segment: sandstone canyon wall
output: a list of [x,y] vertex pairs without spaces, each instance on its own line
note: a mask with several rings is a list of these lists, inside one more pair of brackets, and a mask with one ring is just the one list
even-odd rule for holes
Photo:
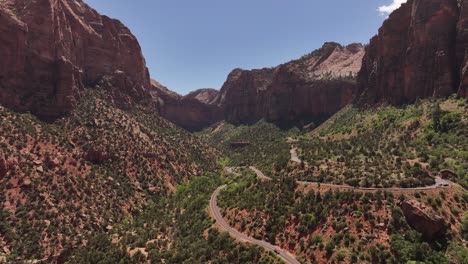
[[170,90],[156,81],[152,80],[152,91],[156,99],[157,97],[157,108],[160,115],[175,124],[189,131],[199,131],[223,119],[223,113],[221,107],[211,103],[215,99],[219,92],[213,89],[203,89],[197,90],[185,96],[182,96]]
[[178,95],[155,81],[151,82],[154,96],[158,98],[158,110],[161,115],[172,122],[190,131],[199,131],[217,122],[224,120],[235,125],[246,124],[251,124],[263,119],[284,127],[297,126],[302,127],[313,123],[317,125],[352,101],[356,88],[355,78],[361,66],[361,62],[364,55],[364,46],[360,44],[353,44],[345,46],[330,42],[323,45],[323,47],[299,59],[271,68],[248,70],[236,69],[231,72],[220,91],[212,89],[200,89],[185,96]]
[[42,118],[53,119],[70,111],[83,88],[99,86],[108,89],[113,99],[122,107],[128,106],[135,101],[147,100],[150,83],[148,71],[138,41],[124,25],[118,21],[101,15],[80,0],[3,0],[0,4],[0,104],[19,111],[30,111]]
[[414,102],[417,98],[444,97],[457,92],[462,96],[466,96],[466,87],[468,83],[466,50],[468,38],[466,31],[468,1],[446,0],[410,0],[393,13],[387,19],[379,30],[378,35],[371,39],[370,44],[366,49],[366,54],[363,60],[362,69],[358,76],[358,91],[357,102],[362,105],[384,102],[397,105]]
[[458,91],[459,96],[464,97],[468,97],[468,0],[462,0],[460,8],[460,15],[457,26],[457,38],[456,47],[457,65],[459,65],[459,69],[460,83]]
[[356,90],[355,77],[361,66],[361,62],[364,55],[364,46],[360,44],[352,44],[348,46],[342,46],[336,43],[325,43],[323,47],[301,58],[276,67],[250,71],[237,69],[229,75],[218,96],[213,103],[224,109],[224,117],[226,121],[235,124],[251,124],[263,119],[281,126],[297,126],[302,127],[312,123],[318,124],[336,112],[341,108],[350,103]]

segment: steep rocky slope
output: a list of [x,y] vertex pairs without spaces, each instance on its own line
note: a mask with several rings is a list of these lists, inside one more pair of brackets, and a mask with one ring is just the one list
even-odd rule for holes
[[71,111],[85,87],[100,85],[102,89],[108,89],[119,106],[125,107],[135,102],[141,102],[148,98],[149,76],[139,44],[128,28],[118,21],[101,15],[80,0],[45,0],[37,1],[15,0],[5,0],[0,2],[0,58],[0,104],[16,110],[30,111],[45,119],[53,119]]
[[177,125],[189,131],[198,131],[209,126],[214,123],[218,122],[223,119],[221,107],[218,106],[211,103],[218,93],[218,91],[209,89],[203,89],[195,91],[185,96],[182,96],[169,90],[169,89],[155,81],[152,81],[152,92],[158,101],[157,108],[160,115]]
[[131,222],[142,206],[153,200],[172,195],[178,185],[217,169],[215,158],[217,153],[188,133],[176,127],[155,113],[156,99],[138,42],[128,29],[118,21],[99,14],[80,0],[0,0],[0,215],[0,263],[21,263],[36,259],[46,263],[65,263],[75,249],[85,245],[92,237],[106,234],[118,223]]
[[[15,263],[25,259],[44,259],[48,263],[63,263],[72,250],[85,244],[90,237],[108,232],[117,223],[132,220],[132,215],[150,200],[166,196],[175,191],[175,186],[215,169],[215,152],[189,134],[148,110],[139,107],[131,111],[120,110],[110,102],[108,95],[95,89],[87,89],[82,96],[80,102],[68,116],[53,123],[44,123],[29,114],[19,114],[0,107],[0,183],[0,263],[3,256]],[[7,165],[5,170],[3,165],[5,160]]]
[[225,120],[234,124],[251,124],[261,119],[265,119],[283,126],[297,125],[302,127],[312,122],[317,123],[321,122],[351,101],[355,90],[354,78],[360,68],[362,57],[364,53],[364,47],[359,44],[352,44],[348,46],[342,46],[336,43],[325,43],[323,47],[297,60],[272,68],[247,71],[239,69],[234,70],[228,77],[215,102],[224,109]]
[[427,1],[423,0],[409,0],[407,3],[390,15],[366,49],[363,65],[358,77],[359,96],[357,101],[363,104],[372,104],[383,101],[393,104],[413,103],[417,98],[438,97],[444,97],[457,92],[462,96],[466,96],[466,88],[468,84],[466,74],[466,56],[467,40],[466,25],[468,1],[446,0]]

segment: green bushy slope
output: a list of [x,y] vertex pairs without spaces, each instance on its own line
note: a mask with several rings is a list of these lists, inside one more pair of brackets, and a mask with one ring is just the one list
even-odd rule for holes
[[464,100],[448,99],[436,101],[425,100],[402,108],[388,107],[383,107],[367,110],[356,109],[350,106],[344,109],[329,120],[310,136],[302,137],[299,146],[302,151],[301,158],[309,164],[306,169],[295,173],[298,177],[304,180],[337,183],[346,183],[351,185],[385,187],[397,186],[404,187],[426,186],[432,184],[439,171],[447,169],[455,173],[450,179],[466,187],[468,186],[468,118],[467,105]]

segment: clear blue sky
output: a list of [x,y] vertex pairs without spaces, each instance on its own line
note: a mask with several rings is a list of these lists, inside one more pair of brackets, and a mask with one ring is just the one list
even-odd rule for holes
[[381,6],[389,4],[394,0],[212,0],[84,0],[102,14],[118,19],[128,26],[137,37],[142,47],[151,76],[171,89],[181,94],[200,88],[220,88],[231,70],[238,68],[248,69],[274,66],[302,56],[321,46],[325,41],[333,41],[345,44],[356,42],[367,43],[377,31],[385,17],[376,10]]

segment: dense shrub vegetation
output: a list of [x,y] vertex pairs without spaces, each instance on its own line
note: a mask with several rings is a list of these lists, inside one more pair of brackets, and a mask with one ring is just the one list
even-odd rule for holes
[[[211,194],[222,182],[220,177],[215,174],[209,174],[205,177],[196,177],[190,184],[183,184],[178,187],[176,193],[166,198],[158,198],[144,206],[131,222],[125,222],[117,226],[110,233],[108,237],[96,236],[88,246],[81,249],[76,252],[70,263],[141,263],[149,259],[153,263],[279,263],[275,256],[265,253],[260,247],[247,247],[236,242],[226,233],[220,233],[213,225],[213,221],[208,215],[206,210]],[[128,252],[140,252],[132,255]]]
[[[284,131],[272,124],[264,121],[260,121],[252,126],[240,126],[236,127],[230,124],[222,123],[216,125],[200,133],[200,136],[206,140],[211,146],[220,150],[228,160],[224,165],[233,166],[246,166],[253,165],[259,167],[262,171],[269,172],[276,166],[284,167],[287,163],[289,159],[289,145],[285,142],[288,136],[296,135],[300,132],[296,129],[292,129],[288,131]],[[234,147],[230,145],[237,142],[244,142],[249,144],[242,147]]]
[[153,113],[137,108],[131,111],[124,111],[110,104],[101,93],[90,89],[85,92],[79,105],[69,116],[51,123],[44,123],[28,113],[19,114],[0,107],[0,159],[7,159],[9,170],[7,175],[0,179],[0,201],[2,208],[0,215],[0,258],[6,255],[7,261],[20,262],[24,259],[44,259],[50,262],[55,259],[66,259],[70,250],[80,246],[92,235],[105,233],[114,224],[123,220],[127,214],[131,214],[150,198],[169,195],[172,187],[206,171],[215,169],[215,152],[195,137],[167,122]]
[[[464,214],[468,197],[465,189],[455,186],[448,190],[406,191],[404,196],[397,191],[382,191],[366,192],[327,187],[303,187],[295,180],[367,187],[401,187],[405,188],[432,185],[441,170],[449,170],[448,179],[466,188],[468,184],[468,139],[467,101],[453,98],[442,100],[426,100],[399,108],[383,106],[378,108],[364,110],[348,106],[311,133],[295,131],[281,131],[274,126],[261,123],[248,127],[226,127],[216,128],[202,134],[227,155],[224,165],[236,160],[231,165],[255,165],[272,177],[273,181],[262,181],[247,169],[239,176],[231,175],[228,186],[219,198],[227,221],[242,232],[277,245],[296,253],[299,258],[307,262],[332,262],[405,263],[413,261],[428,263],[464,263],[467,255],[466,245],[461,241],[467,229]],[[399,205],[404,199],[415,199],[430,207],[439,215],[443,216],[451,227],[445,239],[429,242],[407,224]],[[228,149],[228,141],[221,140],[225,133],[234,133],[236,140],[256,143],[242,149]],[[289,162],[289,150],[292,146],[297,147],[301,163]],[[256,147],[260,153],[273,153],[263,160],[261,155],[251,155]],[[266,136],[275,146],[255,141]],[[288,144],[284,139],[292,135],[297,141]],[[275,161],[270,157],[283,157]],[[242,158],[249,162],[239,162]]]
[[464,100],[449,99],[437,101],[423,101],[402,108],[384,107],[368,110],[359,110],[348,106],[328,121],[311,136],[301,136],[299,146],[302,152],[301,157],[307,165],[304,169],[294,171],[295,176],[302,180],[368,187],[407,187],[426,186],[434,183],[434,178],[441,170],[448,169],[454,172],[456,176],[450,179],[468,188],[468,141],[466,135],[468,135],[467,104]]
[[[468,210],[466,201],[459,200],[460,189],[455,196],[449,193],[433,191],[429,192],[408,192],[404,195],[386,191],[368,192],[325,188],[311,189],[298,186],[295,181],[287,177],[264,181],[259,180],[252,174],[246,171],[240,176],[231,175],[227,187],[219,196],[219,203],[222,208],[226,219],[239,230],[256,238],[264,240],[295,252],[303,261],[318,263],[345,260],[352,263],[362,262],[375,263],[406,263],[410,261],[418,261],[426,263],[448,263],[448,259],[453,255],[463,258],[466,254],[466,248],[460,246],[466,225],[466,219],[460,223],[456,219],[462,216],[458,213]],[[453,231],[449,231],[446,238],[433,243],[424,240],[421,235],[409,226],[399,206],[400,202],[411,197],[424,203],[430,200],[440,200],[432,206],[436,213],[448,218]],[[449,212],[448,207],[452,208]]]

